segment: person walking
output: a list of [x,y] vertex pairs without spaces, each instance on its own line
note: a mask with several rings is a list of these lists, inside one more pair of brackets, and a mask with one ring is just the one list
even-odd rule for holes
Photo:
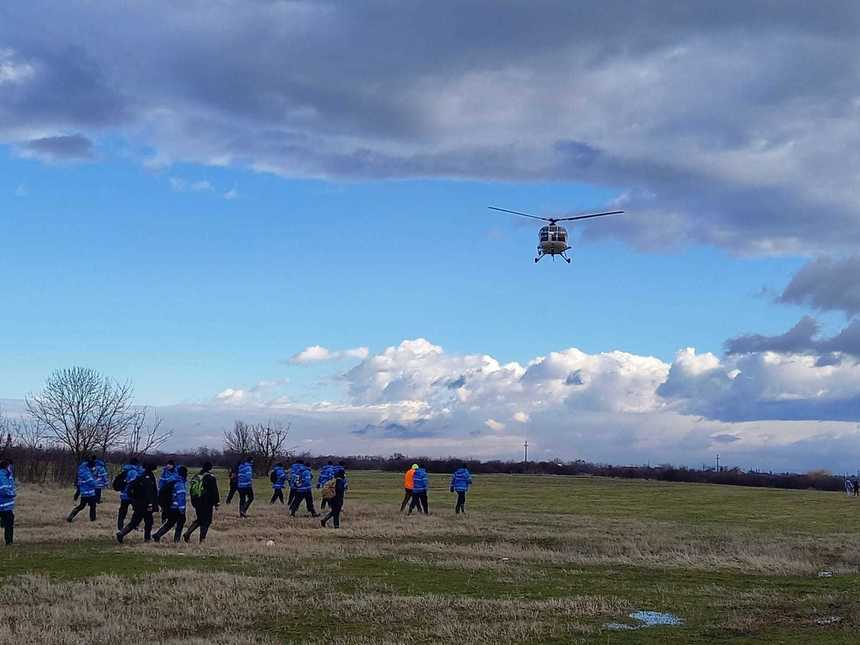
[[174,542],[179,543],[182,533],[182,529],[186,520],[187,474],[187,468],[183,466],[179,466],[176,471],[177,475],[171,486],[171,498],[166,520],[153,536],[154,542],[158,542],[169,530],[174,529]]
[[273,492],[270,502],[270,504],[274,504],[277,499],[283,504],[285,503],[284,500],[283,489],[286,483],[287,477],[287,472],[282,463],[276,463],[270,475],[270,480],[272,484]]
[[231,504],[233,498],[237,492],[238,488],[237,482],[239,463],[234,466],[230,467],[228,474],[228,479],[229,487],[228,494],[225,500],[225,504]]
[[405,494],[400,508],[400,512],[403,512],[407,504],[411,502],[413,495],[413,484],[415,471],[419,468],[418,464],[413,464],[411,468],[407,470],[404,476],[404,488]]
[[206,462],[199,473],[192,478],[189,488],[191,503],[195,511],[196,517],[183,535],[184,542],[188,543],[192,534],[199,528],[199,543],[204,542],[213,520],[214,510],[219,507],[220,499],[216,477],[211,473],[212,467],[211,462]]
[[138,459],[133,457],[127,464],[123,465],[121,473],[117,477],[114,482],[114,488],[120,492],[120,504],[117,517],[117,531],[122,530],[127,516],[128,509],[131,504],[130,492],[130,488],[136,478],[143,474],[143,469]]
[[314,505],[313,492],[313,474],[311,469],[303,465],[303,469],[300,473],[295,496],[290,511],[290,516],[294,517],[302,501],[305,501],[307,510],[309,511],[312,517],[320,517],[316,511]]
[[134,480],[129,490],[133,513],[130,522],[123,528],[117,531],[116,536],[117,542],[122,543],[125,536],[136,529],[142,521],[144,525],[144,541],[149,543],[154,520],[153,515],[158,509],[158,489],[154,472],[156,468],[155,464],[149,462],[144,465],[144,472]]
[[14,530],[14,512],[16,497],[16,484],[14,476],[12,462],[8,460],[4,459],[0,461],[0,526],[4,531],[4,541],[7,546],[13,544]]
[[860,479],[855,479],[853,482],[854,496],[860,496]]
[[161,517],[162,523],[166,522],[170,513],[170,508],[172,496],[172,484],[178,480],[178,470],[174,460],[170,459],[166,463],[162,470],[158,483],[158,488],[159,492],[163,492],[164,496],[160,501]]
[[472,483],[472,476],[464,463],[459,469],[454,472],[450,484],[450,492],[457,492],[457,500],[455,510],[455,514],[465,513],[465,500],[466,494]]
[[417,508],[426,515],[429,514],[427,493],[429,486],[429,476],[424,468],[419,467],[415,472],[413,479],[413,494],[408,513],[411,514],[414,509]]
[[239,496],[239,507],[240,517],[247,518],[247,513],[254,500],[253,483],[253,461],[250,457],[245,457],[239,466],[237,470],[237,489]]
[[291,509],[295,501],[298,486],[299,486],[304,465],[302,461],[297,460],[292,463],[289,470],[288,483],[290,491],[287,506]]
[[105,462],[101,459],[96,459],[94,468],[95,478],[95,490],[96,504],[100,504],[102,500],[102,490],[108,486],[108,471]]
[[90,456],[79,465],[77,473],[77,489],[80,497],[78,506],[75,507],[66,518],[69,523],[73,522],[76,515],[89,505],[89,517],[90,521],[96,521],[96,481],[95,464],[96,460],[94,456]]
[[[325,465],[320,468],[316,489],[321,489],[330,481],[334,478],[336,469],[332,461],[328,461]],[[325,509],[329,501],[323,496],[321,500],[321,510]]]
[[[327,521],[332,520],[334,528],[338,529],[340,525],[340,516],[343,506],[346,489],[346,483],[345,470],[339,468],[334,476],[334,495],[328,499],[330,509],[328,514],[321,520],[321,526],[325,528]],[[327,489],[331,489],[331,484],[327,484]]]

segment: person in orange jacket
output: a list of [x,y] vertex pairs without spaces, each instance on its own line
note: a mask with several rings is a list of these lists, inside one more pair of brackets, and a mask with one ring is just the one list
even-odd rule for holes
[[419,468],[418,464],[413,464],[411,468],[407,470],[404,476],[404,485],[405,495],[402,502],[400,510],[402,513],[405,509],[407,504],[412,500],[413,492],[413,482],[415,473]]

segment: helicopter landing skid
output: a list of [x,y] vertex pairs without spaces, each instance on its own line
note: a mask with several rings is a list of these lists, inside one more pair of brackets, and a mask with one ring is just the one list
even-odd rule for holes
[[[569,265],[571,262],[571,258],[567,257],[564,252],[560,253],[555,253],[551,254],[554,261],[556,255],[560,255]],[[543,253],[534,258],[534,262],[537,263],[547,254]]]

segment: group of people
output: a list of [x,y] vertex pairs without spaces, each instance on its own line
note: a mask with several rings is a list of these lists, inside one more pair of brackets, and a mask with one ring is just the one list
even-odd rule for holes
[[[409,504],[407,515],[417,509],[419,513],[429,514],[428,492],[429,486],[429,477],[426,470],[417,464],[413,464],[409,470],[404,474],[404,496],[400,508],[402,513]],[[465,513],[465,504],[466,494],[473,483],[471,475],[465,463],[452,474],[449,488],[452,493],[457,492],[457,499],[455,507],[455,514]]]
[[845,478],[845,491],[848,496],[860,496],[860,478],[855,479]]
[[[159,541],[172,531],[174,542],[189,542],[193,534],[199,530],[199,541],[204,542],[220,502],[220,496],[212,463],[207,461],[189,482],[189,470],[169,459],[156,479],[156,464],[131,458],[113,479],[112,488],[121,494],[116,527],[116,540],[121,544],[127,535],[143,524],[144,541]],[[312,517],[322,517],[315,509],[313,471],[304,461],[297,460],[287,468],[280,462],[275,464],[269,474],[273,492],[270,503],[279,502],[288,506],[292,518],[303,502]],[[78,503],[65,519],[72,523],[78,513],[89,507],[89,521],[96,521],[97,506],[102,500],[102,490],[109,485],[108,469],[103,460],[90,456],[78,465],[74,500]],[[330,461],[321,467],[315,485],[321,492],[321,510],[329,509],[319,522],[324,528],[329,521],[338,529],[348,484],[345,463],[334,464]],[[13,543],[15,516],[16,484],[11,461],[0,459],[0,525],[4,530],[4,539],[7,546]],[[252,458],[246,456],[229,473],[230,489],[226,499],[228,505],[238,493],[240,517],[245,518],[254,499],[253,481],[254,467]],[[414,463],[404,476],[405,495],[399,509],[429,514],[428,494],[429,478],[426,470]],[[455,471],[450,480],[450,491],[457,494],[455,513],[465,513],[466,494],[473,483],[468,468],[464,465]],[[186,512],[189,502],[195,512],[195,520],[186,528]],[[161,511],[161,524],[154,534],[155,514]],[[289,487],[289,496],[285,502],[283,490]],[[129,508],[133,513],[126,524]]]

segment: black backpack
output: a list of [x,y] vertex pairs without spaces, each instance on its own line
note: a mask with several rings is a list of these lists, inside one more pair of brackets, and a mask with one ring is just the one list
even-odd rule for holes
[[112,487],[115,491],[119,492],[123,490],[126,484],[126,474],[124,470],[118,473],[115,477],[112,483]]
[[171,481],[163,486],[159,492],[158,497],[158,504],[161,509],[170,509],[172,502],[173,491],[175,483]]

